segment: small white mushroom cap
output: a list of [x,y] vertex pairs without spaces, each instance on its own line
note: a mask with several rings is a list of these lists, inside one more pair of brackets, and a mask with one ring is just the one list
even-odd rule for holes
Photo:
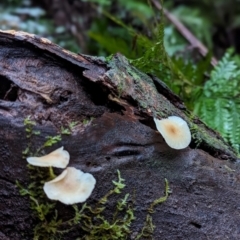
[[68,167],[57,177],[51,181],[45,183],[43,188],[48,198],[53,200],[57,200],[67,205],[86,201],[86,200],[91,194],[95,186],[96,182],[95,178],[89,173],[84,173],[80,170],[77,169],[73,167]]
[[174,149],[183,149],[187,147],[190,144],[191,140],[191,133],[187,124],[183,119],[177,116],[171,116],[166,119],[159,120],[155,118],[154,119],[156,126],[157,129],[161,134],[169,146]]
[[68,165],[70,157],[69,153],[65,150],[63,150],[63,147],[62,147],[52,152],[47,155],[40,157],[28,157],[27,160],[28,163],[35,166],[45,167],[49,167],[51,166],[53,167],[64,168]]

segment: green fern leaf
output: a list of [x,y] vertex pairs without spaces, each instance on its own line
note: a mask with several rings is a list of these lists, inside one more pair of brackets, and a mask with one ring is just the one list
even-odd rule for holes
[[231,119],[231,127],[229,133],[229,138],[230,142],[236,150],[237,149],[239,153],[240,151],[240,102],[238,102],[230,101],[229,106],[230,111],[231,109],[231,113],[232,115],[230,121]]
[[237,56],[233,56],[232,51],[228,51],[219,63],[211,73],[210,78],[204,86],[202,94],[197,100],[194,109],[195,113],[199,115],[205,123],[206,123],[212,128],[219,132],[239,153],[240,151],[240,103],[239,99],[240,93],[240,67],[235,60]]

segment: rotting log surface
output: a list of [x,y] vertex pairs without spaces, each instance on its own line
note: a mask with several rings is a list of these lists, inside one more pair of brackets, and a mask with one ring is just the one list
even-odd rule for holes
[[[98,181],[89,202],[95,202],[112,187],[111,181],[116,179],[116,170],[120,169],[122,176],[126,181],[124,192],[134,193],[134,202],[136,219],[132,226],[131,240],[141,229],[145,221],[146,210],[153,201],[164,194],[164,178],[168,178],[172,192],[167,201],[157,207],[153,217],[153,222],[156,227],[153,239],[240,239],[240,175],[239,162],[233,150],[214,132],[196,118],[191,118],[184,105],[160,80],[142,73],[130,65],[122,55],[117,54],[110,59],[98,58],[74,54],[62,49],[45,39],[24,33],[11,31],[7,32],[1,31],[0,36],[0,229],[0,239],[32,239],[32,231],[34,224],[29,206],[28,198],[20,196],[15,184],[16,180],[22,183],[29,183],[25,159],[22,159],[22,152],[26,147],[28,142],[23,124],[24,119],[28,116],[37,123],[36,129],[40,130],[42,134],[31,139],[35,148],[41,146],[46,136],[56,135],[62,127],[73,121],[78,121],[72,135],[64,137],[62,141],[52,148],[46,149],[47,153],[63,145],[69,152],[71,157],[69,166],[73,166],[93,174]],[[177,151],[168,147],[161,136],[156,130],[153,121],[153,116],[162,118],[171,115],[178,115],[185,119],[194,131],[194,138],[189,148]],[[63,212],[67,217],[69,208],[59,204],[59,212]],[[93,121],[87,125],[82,122],[93,117]],[[74,239],[77,233],[73,231],[68,239]],[[110,210],[114,207],[110,202],[108,206]]]

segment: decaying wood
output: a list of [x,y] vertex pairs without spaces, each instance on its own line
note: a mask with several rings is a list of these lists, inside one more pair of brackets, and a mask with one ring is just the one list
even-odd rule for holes
[[[136,219],[132,226],[131,240],[140,231],[144,224],[148,206],[156,199],[164,195],[164,178],[168,178],[172,192],[167,201],[157,207],[152,219],[156,227],[153,239],[240,239],[240,177],[239,161],[231,148],[225,144],[219,135],[207,127],[195,117],[191,117],[184,105],[160,80],[142,73],[130,65],[122,55],[118,54],[109,59],[73,54],[53,44],[49,40],[25,33],[12,31],[2,32],[0,34],[0,178],[0,239],[32,239],[33,220],[27,197],[21,197],[15,184],[16,180],[24,184],[29,183],[25,159],[22,159],[22,151],[26,148],[28,141],[25,135],[24,119],[28,116],[37,123],[36,129],[40,130],[41,134],[33,137],[31,141],[35,148],[41,146],[46,136],[55,136],[63,126],[67,126],[72,121],[78,122],[71,136],[66,136],[55,146],[46,150],[47,152],[63,145],[70,154],[70,165],[91,173],[97,178],[97,185],[88,202],[94,203],[112,187],[112,180],[116,179],[116,170],[120,169],[122,176],[126,181],[126,187],[124,191],[134,195],[134,202]],[[183,150],[174,150],[168,147],[154,126],[153,117],[163,118],[170,115],[178,115],[185,119],[191,127],[194,137],[190,147]],[[59,204],[59,212],[68,217],[68,207]],[[94,118],[89,124],[83,124],[83,120]],[[70,239],[77,234],[74,229]],[[110,210],[113,206],[111,202],[107,205]]]

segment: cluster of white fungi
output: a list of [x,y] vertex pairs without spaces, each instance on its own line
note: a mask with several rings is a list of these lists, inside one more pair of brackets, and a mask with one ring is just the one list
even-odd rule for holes
[[91,194],[95,186],[96,182],[95,178],[89,173],[85,173],[73,167],[67,167],[68,163],[69,163],[70,157],[69,153],[62,147],[52,152],[47,155],[40,157],[28,157],[27,160],[29,164],[36,166],[45,167],[49,167],[66,168],[61,174],[52,180],[45,183],[43,189],[49,199],[56,200],[68,205],[71,204],[78,203],[86,201]]
[[[84,173],[80,170],[73,167],[67,167],[70,157],[69,153],[62,147],[44,156],[40,157],[28,157],[27,160],[29,164],[42,167],[49,167],[66,168],[61,174],[52,180],[45,183],[43,188],[48,198],[53,200],[57,200],[65,204],[71,204],[78,203],[86,201],[91,194],[95,186],[96,182],[95,178],[89,173]],[[172,116],[165,119],[159,120],[155,118],[154,119],[157,129],[161,134],[169,146],[174,149],[181,149],[185,148],[190,144],[191,140],[191,134],[189,128],[187,124],[182,118],[176,116]]]

